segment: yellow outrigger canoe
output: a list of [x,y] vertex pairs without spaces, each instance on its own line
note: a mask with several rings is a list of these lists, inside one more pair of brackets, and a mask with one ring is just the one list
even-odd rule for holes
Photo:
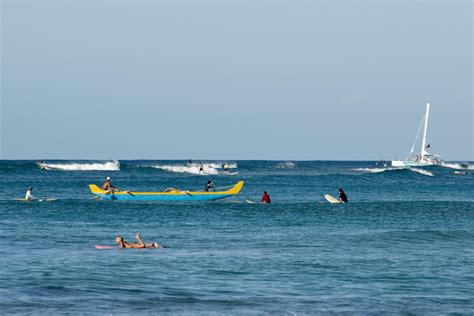
[[240,181],[227,191],[213,191],[209,192],[197,191],[194,192],[190,191],[183,191],[175,189],[159,192],[144,192],[122,191],[115,191],[110,193],[103,190],[94,184],[89,184],[89,188],[94,195],[103,199],[112,200],[127,200],[150,201],[213,201],[233,196],[239,193],[243,187],[244,181]]

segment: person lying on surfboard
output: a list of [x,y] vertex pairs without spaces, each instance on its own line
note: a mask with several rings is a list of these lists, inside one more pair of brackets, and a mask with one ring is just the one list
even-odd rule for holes
[[339,201],[342,203],[347,203],[348,201],[347,195],[346,194],[341,187],[340,189],[339,187]]
[[114,192],[115,188],[111,183],[111,181],[110,177],[107,177],[105,182],[103,183],[102,188],[102,189],[108,193]]
[[122,236],[118,235],[115,239],[116,243],[118,244],[120,248],[132,248],[136,249],[145,248],[158,248],[161,246],[156,242],[155,242],[147,244],[144,243],[139,232],[137,232],[136,237],[136,243],[130,243],[126,242]]
[[268,191],[264,191],[262,196],[261,203],[271,203],[270,197],[267,192]]
[[25,195],[25,200],[31,201],[32,200],[37,199],[32,195],[33,187],[30,186],[27,191]]

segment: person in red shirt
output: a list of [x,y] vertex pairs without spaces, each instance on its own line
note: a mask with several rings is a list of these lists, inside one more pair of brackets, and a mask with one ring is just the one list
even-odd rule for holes
[[262,196],[261,203],[271,203],[270,198],[270,197],[267,192],[268,191],[264,191],[263,195]]

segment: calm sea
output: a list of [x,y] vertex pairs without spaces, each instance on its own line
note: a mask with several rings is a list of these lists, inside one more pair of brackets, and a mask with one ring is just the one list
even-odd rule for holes
[[[207,175],[196,174],[196,167],[183,161],[123,161],[117,162],[47,161],[47,170],[40,170],[35,161],[0,161],[0,314],[7,314],[96,314],[316,314],[337,313],[360,314],[474,314],[474,163],[463,164],[453,163],[443,167],[396,170],[384,167],[383,162],[279,161],[229,161],[230,170],[238,175],[221,175],[220,162],[204,162]],[[209,178],[219,186],[231,185],[242,179],[246,182],[239,196],[220,201],[199,203],[129,202],[96,200],[89,192],[88,183],[101,184],[108,175],[118,188],[133,190],[162,190],[168,187],[177,187],[184,190],[201,190]],[[95,244],[112,245],[117,233],[132,241],[139,230],[146,242],[157,241],[168,247],[163,249],[129,250],[95,250]],[[335,195],[340,186],[346,191],[350,202],[345,205],[331,205],[324,200],[324,193]],[[54,202],[16,202],[11,199],[22,197],[30,184],[36,197],[60,199]],[[258,201],[265,189],[273,199],[271,205],[249,204],[246,199]]]

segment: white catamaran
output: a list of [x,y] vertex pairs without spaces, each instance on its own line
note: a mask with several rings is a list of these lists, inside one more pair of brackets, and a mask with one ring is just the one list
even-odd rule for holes
[[[428,153],[426,149],[430,147],[430,144],[427,144],[427,133],[429,116],[430,104],[427,102],[426,111],[414,142],[412,146],[411,150],[406,160],[393,160],[391,163],[393,167],[419,167],[436,165],[440,165],[444,162],[441,157],[437,155],[433,155]],[[424,129],[421,150],[420,154],[414,154],[415,147],[422,127],[424,124]]]

